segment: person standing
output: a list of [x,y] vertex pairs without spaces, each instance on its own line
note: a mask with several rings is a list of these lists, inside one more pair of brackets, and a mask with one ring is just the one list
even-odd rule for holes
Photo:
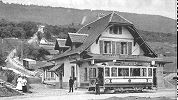
[[17,84],[16,89],[22,91],[22,77],[23,76],[19,75],[17,80]]
[[22,79],[22,90],[25,94],[27,91],[27,81],[25,76],[23,76]]
[[73,88],[74,80],[73,81],[72,77],[70,77],[69,82],[69,92],[73,92]]

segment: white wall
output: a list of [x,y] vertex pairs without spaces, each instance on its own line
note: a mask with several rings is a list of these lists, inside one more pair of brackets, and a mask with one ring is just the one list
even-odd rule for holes
[[103,32],[102,37],[112,37],[117,38],[115,37],[120,38],[124,38],[133,39],[133,37],[128,30],[124,27],[122,27],[122,34],[111,34],[109,33],[109,29],[105,29],[107,30]]
[[73,64],[69,62],[69,59],[66,59],[64,62],[64,71],[63,82],[68,82],[71,76],[71,66],[74,66],[75,70],[75,76],[77,76],[76,71],[76,64]]
[[[102,35],[99,40],[115,41],[126,42],[132,42],[132,53],[133,51],[132,55],[139,55],[140,53],[140,48],[138,44],[136,43],[135,47],[134,44],[134,39],[130,32],[126,29],[127,28],[122,27],[122,34],[111,34],[109,33],[109,29],[105,29],[107,30],[103,32]],[[97,45],[95,41],[91,46],[90,48],[91,52],[92,53],[96,54],[100,54],[100,50],[99,43],[98,41]]]
[[91,52],[96,54],[100,54],[100,50],[99,43],[98,41],[97,45],[95,41],[91,46],[90,49]]

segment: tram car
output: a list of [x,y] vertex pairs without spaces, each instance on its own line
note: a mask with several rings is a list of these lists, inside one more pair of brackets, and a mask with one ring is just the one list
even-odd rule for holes
[[132,90],[140,90],[142,91],[144,89],[152,89],[152,87],[156,85],[156,67],[152,66],[144,66],[140,65],[136,66],[126,66],[118,65],[120,66],[112,65],[114,66],[100,65],[96,65],[98,66],[94,66],[89,69],[90,73],[89,71],[89,91],[95,91],[95,84],[99,79],[100,88],[103,88],[105,92],[106,91],[109,90],[119,91],[131,89]]

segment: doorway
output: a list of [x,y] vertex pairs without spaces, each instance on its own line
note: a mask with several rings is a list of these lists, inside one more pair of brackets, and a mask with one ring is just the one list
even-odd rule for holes
[[102,68],[98,68],[98,77],[100,84],[100,86],[103,86],[104,78],[103,74],[104,76],[104,69]]
[[156,87],[157,86],[157,82],[156,73],[156,68],[153,68],[153,87]]

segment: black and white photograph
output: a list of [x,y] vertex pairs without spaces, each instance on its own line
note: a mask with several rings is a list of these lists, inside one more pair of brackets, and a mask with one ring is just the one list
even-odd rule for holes
[[177,0],[0,0],[0,100],[177,100],[177,27]]

